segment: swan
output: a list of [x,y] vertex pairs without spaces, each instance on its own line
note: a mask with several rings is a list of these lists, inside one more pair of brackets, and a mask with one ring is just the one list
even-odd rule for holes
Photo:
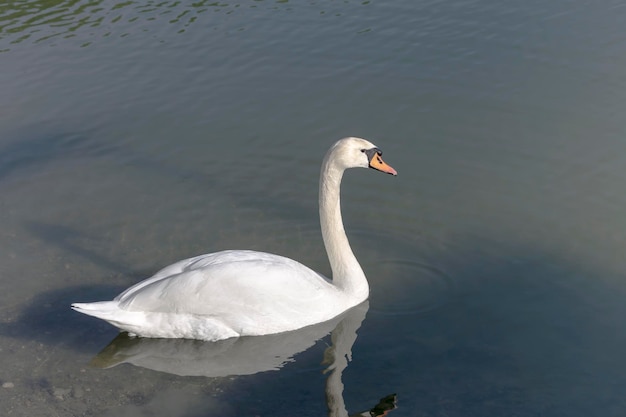
[[382,160],[382,150],[363,138],[349,137],[338,141],[331,146],[323,159],[319,187],[319,209],[322,237],[332,271],[332,280],[291,259],[273,254],[247,250],[228,250],[197,256],[177,262],[159,271],[153,276],[130,287],[110,301],[71,304],[71,309],[101,319],[134,336],[154,338],[180,338],[213,341],[242,336],[257,336],[290,331],[330,320],[367,299],[369,294],[369,286],[365,275],[350,247],[343,225],[340,204],[340,185],[344,171],[355,167],[370,168],[396,176],[397,172]]

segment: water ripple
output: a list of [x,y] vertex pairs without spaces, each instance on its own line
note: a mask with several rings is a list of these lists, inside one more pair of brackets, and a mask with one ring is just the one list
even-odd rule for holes
[[[105,0],[91,0],[87,1],[71,0],[18,0],[7,2],[0,6],[0,40],[7,38],[12,45],[29,39],[36,43],[58,37],[65,38],[75,37],[80,29],[90,28],[90,36],[98,34],[102,37],[110,36],[113,32],[112,25],[116,25],[122,37],[129,34],[130,27],[123,25],[128,23],[135,24],[138,20],[151,21],[164,19],[170,24],[180,25],[178,32],[184,32],[185,28],[197,20],[199,14],[209,10],[220,11],[229,4],[201,0],[181,5],[181,1],[125,1],[113,2]],[[88,46],[92,42],[88,40],[80,46]],[[2,53],[9,49],[1,49]]]
[[[155,26],[149,29],[146,25],[157,22],[174,26],[174,32],[180,34],[186,32],[190,25],[198,21],[201,15],[209,12],[230,15],[238,11],[249,9],[291,12],[293,5],[286,0],[265,1],[259,0],[239,3],[209,0],[130,0],[122,1],[100,0],[11,0],[0,3],[0,41],[6,41],[10,46],[29,40],[34,44],[55,39],[78,38],[81,47],[89,46],[96,38],[106,38],[112,36],[125,37],[133,33],[161,30],[165,25]],[[320,9],[317,14],[323,16],[330,14],[336,17],[343,15],[333,2],[326,2],[322,5],[312,0],[308,5]],[[12,50],[0,44],[0,53]],[[368,5],[368,1],[356,2],[361,5]],[[219,24],[214,21],[208,23],[209,26]],[[245,30],[242,26],[236,30]]]
[[372,292],[371,296],[372,302],[370,310],[372,314],[395,315],[422,314],[439,309],[451,299],[455,292],[455,284],[451,276],[441,269],[425,262],[402,259],[382,260],[378,263],[377,277],[384,277],[385,282],[379,282]]

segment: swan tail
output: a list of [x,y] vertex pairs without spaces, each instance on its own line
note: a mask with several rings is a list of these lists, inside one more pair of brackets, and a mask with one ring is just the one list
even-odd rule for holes
[[118,303],[114,301],[101,301],[103,302],[83,303],[74,303],[70,305],[72,309],[81,313],[103,319],[112,316],[115,312],[119,311]]
[[188,338],[209,341],[213,341],[240,336],[240,334],[218,319],[201,315],[135,311],[121,309],[117,300],[88,303],[74,303],[70,305],[72,309],[81,313],[101,319],[118,328],[134,336],[153,338]]
[[133,312],[120,309],[118,301],[100,301],[102,302],[84,303],[75,303],[71,304],[71,308],[77,312],[101,319],[120,329],[133,333],[137,333],[138,328],[145,322],[143,312]]

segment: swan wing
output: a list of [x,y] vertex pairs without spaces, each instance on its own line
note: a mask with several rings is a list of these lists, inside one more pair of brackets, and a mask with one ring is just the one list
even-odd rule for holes
[[202,316],[216,319],[240,334],[261,334],[270,331],[280,331],[330,319],[340,312],[335,311],[340,293],[326,278],[301,264],[288,258],[267,253],[250,251],[224,251],[184,260],[165,268],[150,278],[130,288],[116,298],[120,309],[130,311]]

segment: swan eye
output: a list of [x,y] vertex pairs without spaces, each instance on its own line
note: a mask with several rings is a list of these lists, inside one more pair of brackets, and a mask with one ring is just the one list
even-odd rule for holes
[[378,157],[382,156],[382,151],[379,149],[375,147],[374,148],[368,149],[362,149],[362,152],[366,154],[368,158],[368,161],[372,161],[374,158],[378,156]]

